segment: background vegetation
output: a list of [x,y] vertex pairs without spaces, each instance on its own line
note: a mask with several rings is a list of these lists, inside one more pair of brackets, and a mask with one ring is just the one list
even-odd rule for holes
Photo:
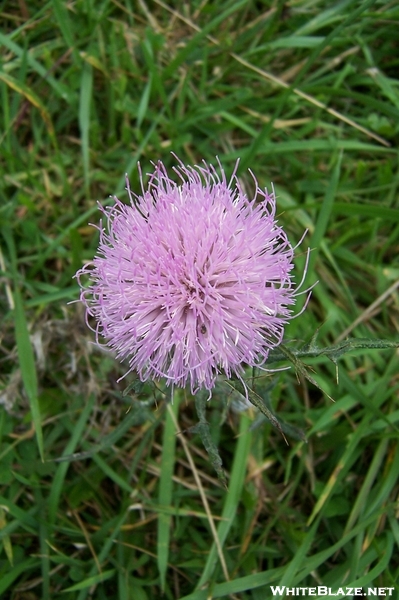
[[[270,585],[301,586],[390,586],[399,591],[399,554],[398,495],[399,449],[398,356],[395,350],[361,350],[340,358],[338,381],[335,364],[323,357],[306,361],[323,391],[296,376],[294,369],[258,379],[257,388],[281,420],[305,432],[307,443],[288,434],[288,446],[279,432],[252,411],[241,411],[225,386],[218,389],[206,410],[214,442],[219,446],[229,490],[218,481],[198,434],[191,430],[198,420],[189,392],[178,395],[172,407],[166,403],[161,382],[141,388],[132,380],[117,383],[125,368],[95,346],[80,306],[74,272],[94,255],[99,233],[87,224],[99,222],[98,202],[109,202],[110,193],[126,199],[124,176],[127,171],[134,189],[138,187],[137,160],[146,174],[158,158],[172,166],[171,150],[188,164],[220,157],[228,174],[239,156],[241,181],[251,194],[251,168],[262,186],[276,186],[279,218],[294,245],[309,231],[297,254],[297,275],[300,280],[306,248],[312,248],[307,284],[319,280],[307,311],[286,329],[288,348],[300,347],[318,331],[317,344],[325,347],[347,337],[398,340],[399,231],[398,172],[399,97],[398,6],[394,0],[345,0],[335,3],[324,0],[196,0],[184,3],[159,0],[55,0],[48,2],[23,0],[1,2],[0,59],[1,387],[0,402],[0,597],[7,599],[158,599],[238,598],[259,600],[271,597]],[[128,396],[122,393],[129,382],[133,385]]]

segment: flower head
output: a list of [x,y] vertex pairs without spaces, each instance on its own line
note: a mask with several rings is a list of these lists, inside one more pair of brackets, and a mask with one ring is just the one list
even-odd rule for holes
[[[177,181],[171,180],[162,161],[155,165],[146,190],[141,177],[142,195],[133,194],[127,181],[130,205],[126,205],[116,198],[113,206],[103,209],[107,226],[99,225],[100,238],[97,256],[77,273],[81,288],[81,299],[96,322],[97,342],[101,335],[120,360],[128,359],[130,371],[136,370],[141,380],[164,377],[167,383],[182,387],[189,383],[193,394],[203,387],[211,391],[218,373],[242,375],[244,365],[260,365],[267,360],[269,351],[282,341],[285,325],[291,316],[296,294],[291,272],[293,267],[293,248],[275,218],[275,196],[260,189],[256,181],[256,194],[249,201],[234,172],[229,183],[220,164],[221,176],[212,165],[189,167],[179,161],[174,170]],[[89,284],[86,288],[80,281],[83,274],[89,274]]]

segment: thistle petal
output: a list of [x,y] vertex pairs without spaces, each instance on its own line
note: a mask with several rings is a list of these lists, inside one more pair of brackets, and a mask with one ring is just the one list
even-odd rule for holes
[[[177,182],[169,176],[162,162],[155,164],[146,189],[141,178],[142,195],[135,195],[126,181],[131,205],[126,205],[116,198],[114,205],[103,209],[105,226],[101,221],[99,247],[93,262],[83,267],[76,275],[81,287],[81,299],[89,314],[97,323],[97,341],[102,336],[120,360],[128,360],[129,371],[136,370],[141,380],[164,377],[167,384],[183,387],[189,384],[192,394],[202,388],[211,390],[219,373],[242,376],[245,364],[252,366],[262,364],[267,360],[269,351],[282,341],[285,325],[291,317],[297,294],[292,275],[294,251],[283,229],[279,226],[275,217],[276,206],[274,191],[270,194],[259,187],[255,178],[256,191],[253,199],[247,199],[234,172],[229,183],[219,162],[220,176],[212,165],[186,166],[178,159],[178,166],[174,168]],[[88,273],[88,287],[82,282]]]

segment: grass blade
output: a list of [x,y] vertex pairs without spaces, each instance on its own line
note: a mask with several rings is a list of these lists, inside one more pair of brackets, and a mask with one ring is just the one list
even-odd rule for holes
[[85,190],[86,195],[89,195],[89,141],[90,119],[90,111],[92,96],[93,73],[91,65],[87,62],[85,62],[82,70],[81,87],[79,113],[79,123],[81,135],[81,141]]
[[[50,523],[53,523],[55,519],[65,477],[70,464],[69,462],[62,462],[59,465],[53,480],[48,502],[49,508],[49,514],[48,518]],[[81,438],[94,404],[95,398],[94,394],[92,394],[84,406],[77,424],[73,426],[73,431],[70,439],[65,449],[63,454],[67,456],[73,453]]]
[[21,80],[18,80],[0,70],[0,79],[7,85],[25,98],[34,106],[38,109],[47,128],[48,133],[53,140],[55,140],[54,133],[54,129],[49,111],[43,102],[35,92]]
[[[247,413],[242,413],[241,417],[237,443],[234,458],[229,485],[229,489],[226,496],[220,522],[217,529],[217,533],[221,548],[223,546],[234,520],[242,492],[250,449],[252,436],[249,427],[251,420]],[[210,581],[217,563],[217,549],[214,542],[208,555],[206,564],[200,579],[197,585],[197,589]]]
[[14,289],[15,318],[15,333],[17,345],[19,363],[24,386],[29,402],[34,427],[41,459],[44,461],[44,451],[40,409],[38,395],[38,386],[35,361],[32,345],[30,339],[27,322],[21,295],[18,289]]
[[[173,481],[172,479],[175,463],[175,453],[176,439],[175,422],[172,417],[171,411],[177,420],[180,399],[180,395],[176,393],[169,410],[166,411],[166,417],[164,429],[162,452],[161,471],[159,486],[159,506],[167,508],[172,506]],[[170,529],[171,525],[172,515],[160,510],[158,517],[157,561],[161,580],[161,586],[163,593],[165,589],[169,552]]]

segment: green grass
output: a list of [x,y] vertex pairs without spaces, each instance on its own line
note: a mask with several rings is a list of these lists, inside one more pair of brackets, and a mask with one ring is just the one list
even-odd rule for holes
[[[287,446],[281,434],[253,410],[243,413],[232,410],[229,387],[218,386],[206,409],[213,444],[219,448],[228,489],[219,481],[200,438],[192,428],[198,423],[194,399],[184,391],[168,409],[161,383],[138,386],[133,377],[117,384],[125,368],[95,346],[77,298],[76,269],[93,257],[97,242],[98,203],[110,203],[110,194],[125,199],[125,172],[139,191],[138,160],[145,174],[159,158],[172,167],[172,150],[187,164],[220,158],[228,174],[240,156],[239,176],[250,193],[253,188],[249,167],[263,186],[275,185],[280,220],[294,245],[309,231],[296,256],[299,280],[308,246],[312,249],[306,283],[318,282],[307,310],[286,328],[287,349],[297,348],[317,334],[318,347],[330,346],[348,337],[398,341],[399,219],[399,60],[397,56],[398,3],[374,0],[314,1],[219,0],[200,2],[54,0],[46,2],[4,2],[0,8],[0,300],[1,304],[0,435],[0,597],[5,599],[126,600],[229,598],[259,600],[272,597],[270,586],[394,587],[392,598],[399,598],[399,450],[398,355],[396,349],[361,348],[339,358],[338,368],[324,355],[304,359],[317,386],[287,370],[258,378],[256,390],[286,425]],[[295,439],[298,428],[308,440]]]

